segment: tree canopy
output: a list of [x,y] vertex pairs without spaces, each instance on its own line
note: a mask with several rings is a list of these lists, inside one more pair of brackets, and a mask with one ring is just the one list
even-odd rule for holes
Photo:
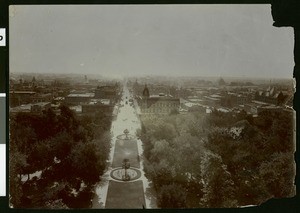
[[[106,167],[106,161],[108,157],[110,149],[110,134],[107,130],[110,126],[111,120],[104,116],[86,117],[87,116],[79,117],[65,105],[60,106],[60,113],[56,114],[50,109],[41,114],[23,113],[19,113],[11,116],[10,129],[11,136],[10,141],[10,170],[9,174],[10,178],[11,196],[10,203],[15,207],[38,207],[53,208],[62,207],[71,208],[75,206],[80,207],[87,207],[89,204],[88,196],[92,196],[91,192],[93,184],[100,180],[102,174]],[[40,177],[30,178],[30,175],[37,172],[41,172]],[[88,195],[84,199],[79,197],[84,193]],[[101,126],[93,125],[94,121],[102,124]],[[78,192],[78,197],[73,195],[74,190]],[[83,199],[79,203],[78,199]]]
[[228,113],[220,112],[215,110],[209,115],[202,112],[191,112],[187,114],[176,114],[164,117],[146,119],[142,120],[142,129],[139,133],[144,145],[145,167],[146,176],[152,181],[158,195],[158,205],[163,208],[200,207],[235,207],[247,205],[258,205],[272,197],[279,198],[293,196],[295,192],[294,179],[295,175],[293,123],[293,114],[284,111],[273,113],[266,111],[261,112],[257,117],[248,116],[244,111],[237,113],[232,112]]

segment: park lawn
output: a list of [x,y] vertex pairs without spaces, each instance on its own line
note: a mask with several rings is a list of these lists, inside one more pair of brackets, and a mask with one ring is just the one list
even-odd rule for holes
[[107,195],[105,207],[107,209],[141,209],[145,206],[145,202],[143,188],[143,184],[142,180],[138,180],[140,181],[130,182],[123,182],[109,181],[109,185]]
[[117,140],[115,146],[114,156],[112,166],[114,168],[118,167],[122,167],[122,163],[125,158],[129,160],[132,167],[140,168],[140,166],[138,154],[138,149],[136,140]]

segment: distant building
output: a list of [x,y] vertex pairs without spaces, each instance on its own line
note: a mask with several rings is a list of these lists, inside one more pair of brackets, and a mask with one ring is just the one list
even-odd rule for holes
[[211,107],[216,107],[221,105],[221,96],[219,95],[212,95],[208,96],[204,96],[203,99],[203,104],[207,105]]
[[228,93],[224,95],[221,99],[221,105],[225,107],[233,107],[241,105],[244,105],[250,103],[252,100],[252,94],[250,93],[238,93],[228,92]]
[[118,98],[119,90],[119,86],[116,84],[114,85],[98,86],[95,90],[95,94],[94,98],[97,99],[109,99],[111,103],[111,104],[115,104]]
[[279,105],[284,105],[289,104],[287,105],[292,105],[291,101],[293,96],[293,94],[292,92],[282,91],[278,91],[277,88],[273,87],[269,87],[269,88],[263,91],[257,91],[255,94],[255,100],[265,102],[270,104]]
[[98,86],[95,91],[95,98],[108,99],[114,99],[117,95],[117,90],[116,86]]
[[148,114],[159,114],[164,115],[169,114],[174,111],[175,113],[175,111],[179,112],[180,103],[180,99],[178,98],[174,98],[161,93],[158,95],[154,95],[150,96],[150,94],[149,90],[145,84],[145,87],[143,91],[143,95],[139,102],[140,107],[142,116],[143,115]]
[[51,103],[49,102],[38,102],[40,103],[35,103],[31,105],[31,112],[41,112],[47,110],[51,108]]
[[82,106],[80,105],[77,105],[73,106],[69,106],[70,109],[74,112],[80,114],[82,113]]
[[260,105],[253,103],[249,103],[244,105],[244,110],[248,113],[253,115],[257,115],[258,114],[258,110],[257,110],[260,106]]
[[201,112],[206,113],[206,109],[210,107],[204,105],[200,103],[197,103],[189,101],[184,99],[180,99],[180,108],[181,108],[180,112]]
[[53,100],[53,96],[52,93],[48,93],[46,94],[35,94],[35,95],[31,97],[31,102],[35,103],[42,102],[51,102]]
[[83,104],[82,107],[82,114],[85,114],[94,115],[99,112],[104,114],[106,116],[112,116],[112,113],[114,109],[114,105],[112,105],[110,104],[110,100],[103,100],[100,102],[96,102],[98,103],[92,102],[91,102],[87,104]]
[[283,108],[278,106],[271,105],[269,106],[265,106],[257,108],[257,114],[259,114],[264,111],[272,112],[277,113],[283,111]]
[[20,112],[33,113],[40,113],[47,110],[51,108],[51,103],[49,102],[38,102],[40,103],[29,104],[25,104],[15,107],[10,108],[10,110],[9,110],[11,114],[15,114]]
[[86,104],[82,105],[82,113],[89,114],[93,114],[99,112],[103,113],[107,115],[111,113],[114,107],[110,105],[100,104]]
[[94,93],[89,93],[79,94],[75,93],[77,94],[69,94],[69,95],[65,97],[65,103],[70,104],[79,105],[77,104],[85,103],[89,103],[92,98],[94,97]]
[[21,112],[26,113],[24,112],[29,113],[31,112],[31,108],[32,104],[22,104],[24,105],[15,106],[17,107],[12,107],[9,109],[10,115],[11,115]]
[[88,84],[93,85],[98,85],[99,84],[99,80],[97,79],[88,79]]
[[10,91],[9,99],[10,103],[10,106],[13,107],[18,106],[24,104],[29,104],[31,102],[31,98],[33,98],[36,93],[37,92],[29,91]]

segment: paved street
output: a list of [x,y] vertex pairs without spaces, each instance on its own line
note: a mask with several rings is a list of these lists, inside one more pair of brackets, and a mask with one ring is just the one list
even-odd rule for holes
[[[96,209],[101,208],[156,208],[155,200],[149,191],[151,191],[148,180],[144,175],[142,153],[143,153],[142,142],[135,137],[136,132],[141,126],[140,121],[136,113],[138,106],[131,106],[129,101],[132,97],[127,87],[124,86],[120,105],[116,119],[112,123],[111,131],[112,135],[112,143],[109,161],[109,168],[102,177],[102,181],[98,183],[96,190],[96,194],[92,202],[92,208]],[[119,168],[121,173],[122,160],[126,158],[130,160],[131,167],[135,169],[141,174],[137,179],[124,182],[124,181],[112,178],[111,173]],[[123,133],[125,129],[129,129],[129,139],[125,139],[125,134]]]

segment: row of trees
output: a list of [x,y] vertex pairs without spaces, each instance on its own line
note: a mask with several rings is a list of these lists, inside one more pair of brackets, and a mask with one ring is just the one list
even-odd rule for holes
[[[9,163],[10,197],[11,206],[23,208],[29,207],[34,208],[63,208],[88,207],[93,194],[93,185],[99,180],[105,168],[110,148],[110,138],[109,130],[111,119],[103,116],[99,113],[93,117],[84,116],[80,117],[76,116],[67,106],[60,106],[60,114],[56,114],[50,109],[41,114],[25,113],[19,113],[10,116],[10,159]],[[37,172],[41,173],[39,177],[30,178],[30,175]]]
[[176,208],[217,207],[235,207],[252,204],[258,205],[272,197],[280,198],[294,195],[294,186],[295,166],[294,162],[293,117],[291,113],[283,112],[276,113],[264,112],[255,118],[244,113],[226,113],[214,111],[209,115],[197,112],[184,115],[180,114],[161,118],[143,119],[143,125],[141,133],[141,137],[144,144],[145,169],[146,175],[153,183],[158,195],[158,205],[162,208]]

